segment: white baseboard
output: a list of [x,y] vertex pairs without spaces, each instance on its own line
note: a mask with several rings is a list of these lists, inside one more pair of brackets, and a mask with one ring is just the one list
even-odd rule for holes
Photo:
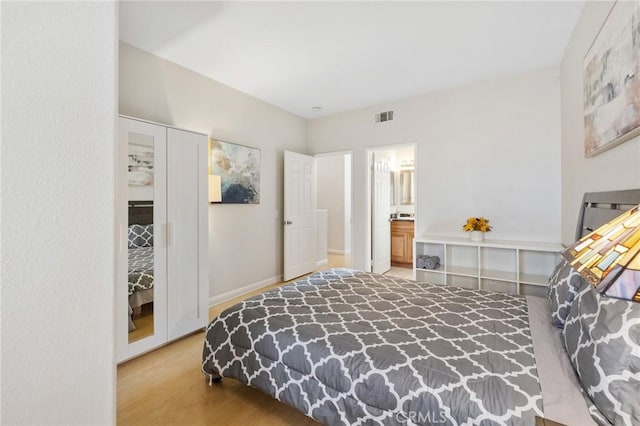
[[328,249],[327,252],[331,254],[346,255],[350,254],[351,252],[351,250],[344,250]]
[[248,293],[252,291],[281,281],[282,276],[274,276],[261,281],[249,284],[236,289],[231,290],[210,298],[209,299],[209,307],[225,302],[234,298]]
[[328,260],[326,257],[325,259],[319,260],[316,263],[316,268],[324,265],[328,264]]

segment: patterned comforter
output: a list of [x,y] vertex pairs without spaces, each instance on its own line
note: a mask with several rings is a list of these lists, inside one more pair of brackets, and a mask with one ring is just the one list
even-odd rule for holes
[[128,254],[128,295],[130,296],[136,292],[153,288],[154,280],[154,247],[141,247],[139,248],[130,248]]
[[535,415],[542,416],[542,399],[528,322],[526,297],[445,286],[439,286],[375,274],[343,269],[321,271],[289,285],[271,290],[242,302],[226,310],[207,327],[202,369],[212,379],[231,377],[261,390],[327,425],[500,424],[533,425]]

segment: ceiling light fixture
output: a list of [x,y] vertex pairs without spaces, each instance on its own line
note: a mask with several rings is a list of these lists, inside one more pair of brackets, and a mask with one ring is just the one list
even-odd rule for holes
[[318,112],[322,111],[323,108],[320,106],[316,106],[312,107],[312,109],[314,112]]

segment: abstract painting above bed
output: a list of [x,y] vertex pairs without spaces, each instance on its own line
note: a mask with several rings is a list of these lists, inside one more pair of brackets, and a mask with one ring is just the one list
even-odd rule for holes
[[336,269],[319,272],[289,285],[272,290],[246,300],[223,312],[207,329],[203,358],[203,370],[212,379],[231,377],[257,388],[294,407],[324,424],[499,424],[530,425],[535,423],[535,416],[542,416],[542,399],[529,327],[526,297],[429,284],[352,270]]

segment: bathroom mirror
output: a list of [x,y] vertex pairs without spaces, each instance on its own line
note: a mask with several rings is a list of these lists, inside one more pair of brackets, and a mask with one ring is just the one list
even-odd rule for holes
[[390,171],[390,205],[392,206],[396,205],[396,172],[394,171]]
[[409,169],[405,170],[399,170],[399,204],[406,205],[414,204],[414,169]]

